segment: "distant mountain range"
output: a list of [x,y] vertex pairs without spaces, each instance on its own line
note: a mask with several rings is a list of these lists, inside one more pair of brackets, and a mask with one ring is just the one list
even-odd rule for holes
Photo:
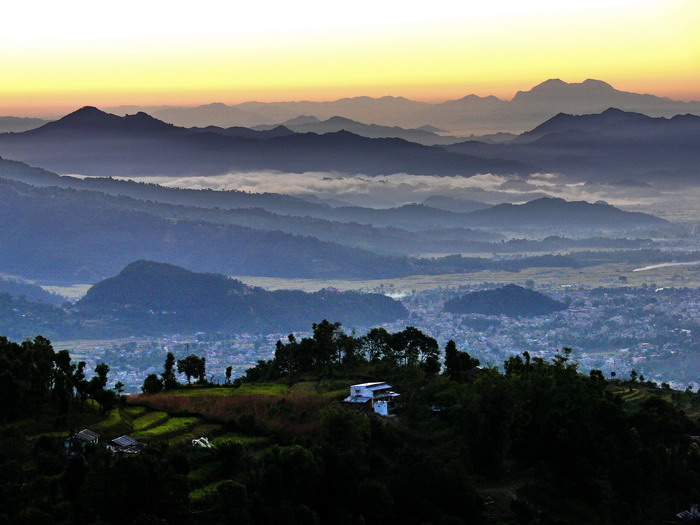
[[[480,173],[511,175],[550,172],[564,174],[586,182],[619,183],[626,180],[638,185],[648,183],[659,186],[699,183],[697,167],[700,163],[700,116],[685,114],[669,118],[655,117],[610,108],[600,113],[584,115],[559,114],[511,140],[497,142],[467,141],[441,146],[425,146],[397,138],[370,138],[343,131],[296,133],[283,125],[267,130],[209,128],[187,129],[164,123],[143,113],[121,117],[87,107],[33,130],[20,133],[0,134],[0,155],[32,164],[57,172],[109,176],[169,176],[216,175],[233,171],[262,170],[300,173],[311,171],[374,175],[397,173],[432,175],[474,175]],[[310,117],[296,120],[308,124]]]
[[550,79],[525,91],[519,91],[510,102],[493,96],[482,97],[474,95],[435,104],[414,101],[401,97],[356,97],[327,102],[248,102],[232,106],[219,103],[196,107],[148,107],[126,106],[109,109],[115,113],[124,114],[144,111],[162,120],[185,127],[214,125],[222,127],[268,125],[278,124],[302,116],[308,116],[323,120],[339,117],[384,126],[400,126],[406,128],[419,128],[427,125],[450,132],[473,133],[481,134],[499,131],[525,131],[562,112],[575,114],[598,113],[610,107],[660,117],[669,117],[687,113],[700,114],[700,102],[681,102],[664,97],[620,91],[603,81],[590,79],[577,83],[569,83],[556,79]]
[[[421,274],[454,273],[492,269],[516,271],[529,266],[571,266],[577,263],[566,257],[538,257],[496,262],[481,258],[446,257],[434,259],[399,256],[394,254],[485,252],[506,252],[517,250],[518,243],[505,243],[501,233],[475,229],[476,226],[517,231],[523,228],[551,232],[559,228],[581,232],[622,229],[663,228],[667,222],[649,215],[629,213],[604,204],[572,203],[554,199],[542,199],[521,205],[500,205],[467,213],[453,212],[416,204],[386,210],[308,204],[308,213],[301,216],[296,199],[267,194],[253,197],[259,205],[270,205],[280,212],[289,204],[286,215],[248,207],[239,192],[222,192],[220,199],[230,205],[230,209],[197,207],[197,191],[168,189],[160,193],[158,187],[131,182],[83,180],[60,176],[12,162],[0,161],[0,272],[54,284],[92,283],[114,273],[133,260],[154,259],[202,271],[239,275],[316,278],[372,279]],[[572,241],[562,238],[522,245],[529,251],[552,248],[609,246],[605,240]],[[32,185],[21,182],[23,169]],[[404,224],[403,228],[381,224]],[[67,187],[52,185],[52,179]],[[115,194],[102,193],[104,187]]]
[[56,121],[26,132],[0,135],[0,155],[39,166],[55,172],[110,176],[166,175],[214,175],[236,170],[277,170],[289,172],[324,171],[373,175],[394,173],[452,175],[473,175],[479,173],[524,174],[538,170],[532,166],[512,161],[487,160],[393,138],[372,139],[344,131],[319,135],[312,133],[267,135],[265,131],[247,133],[243,136],[233,136],[220,132],[186,129],[162,122],[144,113],[119,117],[91,107],[85,107]]
[[173,265],[146,261],[137,261],[124,268],[118,275],[95,284],[71,310],[72,314],[82,319],[93,319],[96,324],[102,323],[112,326],[117,332],[150,334],[178,331],[287,331],[307,329],[311,323],[327,318],[340,321],[346,326],[366,326],[399,320],[407,316],[408,312],[401,303],[384,295],[344,292],[328,289],[313,293],[291,290],[269,291],[248,285],[220,274],[195,273]]
[[155,259],[199,270],[231,274],[287,277],[332,278],[370,278],[421,273],[408,258],[385,256],[331,242],[324,242],[312,237],[244,227],[239,225],[164,217],[156,211],[148,213],[148,203],[94,192],[55,188],[42,188],[0,179],[0,272],[55,283],[88,283],[103,279],[135,259]]
[[530,317],[550,314],[569,308],[566,304],[555,300],[543,294],[530,289],[515,285],[507,285],[496,289],[476,291],[448,301],[444,305],[445,311],[458,314],[478,314],[492,316],[505,315],[509,317]]
[[469,141],[445,147],[450,151],[488,158],[508,159],[540,166],[547,171],[579,176],[588,181],[611,182],[626,178],[656,183],[660,185],[683,182],[697,184],[700,180],[700,115],[677,115],[671,118],[655,118],[611,108],[601,113],[586,115],[559,114],[508,143],[498,144],[488,144],[476,141]]

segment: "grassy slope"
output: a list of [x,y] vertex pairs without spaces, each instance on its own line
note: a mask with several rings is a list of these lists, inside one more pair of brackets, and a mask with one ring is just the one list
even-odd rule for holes
[[[307,377],[290,385],[279,383],[257,383],[245,384],[238,388],[218,386],[208,387],[194,386],[154,396],[130,396],[126,405],[113,409],[105,416],[101,416],[97,408],[88,403],[80,428],[88,427],[100,433],[102,443],[127,433],[145,443],[166,443],[173,447],[182,447],[191,464],[189,479],[191,488],[190,497],[194,504],[210,495],[227,478],[215,449],[191,448],[192,439],[206,436],[216,446],[232,443],[241,443],[253,456],[259,456],[279,440],[280,434],[274,418],[264,419],[265,415],[253,401],[273,402],[273,407],[285,406],[285,418],[298,418],[297,409],[306,407],[311,404],[318,408],[343,398],[349,384],[367,379],[363,377],[324,379]],[[685,411],[691,418],[700,418],[700,405],[693,403],[693,397],[682,392],[650,387],[645,384],[618,381],[609,383],[608,390],[619,396],[632,411],[647,398],[655,395],[663,397]],[[509,503],[513,494],[529,480],[527,473],[520,472],[511,479],[505,478],[495,484],[483,479],[478,492],[490,501],[486,515],[496,521],[510,512]],[[67,431],[51,429],[32,420],[15,422],[33,440],[42,435],[65,437]],[[237,412],[217,419],[205,410],[197,410],[221,399],[245,401],[245,406],[233,405]],[[263,418],[244,430],[236,420],[247,411]],[[154,409],[159,400],[170,406],[186,407],[187,411]],[[305,425],[285,429],[302,433],[309,429]],[[312,410],[312,417],[317,418],[318,410]],[[186,405],[172,404],[173,399]],[[301,402],[300,408],[295,406],[295,400]]]

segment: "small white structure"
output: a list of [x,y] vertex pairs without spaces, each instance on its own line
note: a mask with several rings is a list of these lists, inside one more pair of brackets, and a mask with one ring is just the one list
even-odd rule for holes
[[203,436],[198,438],[192,439],[191,444],[194,448],[196,446],[204,448],[212,448],[212,444],[211,443],[208,439],[208,437]]
[[343,400],[348,403],[361,404],[371,403],[372,408],[375,413],[384,416],[389,416],[395,400],[401,395],[391,390],[392,386],[384,382],[369,382],[350,386],[350,395]]
[[64,446],[65,453],[69,455],[83,449],[87,444],[98,444],[100,435],[88,429],[84,429],[79,432],[65,439]]

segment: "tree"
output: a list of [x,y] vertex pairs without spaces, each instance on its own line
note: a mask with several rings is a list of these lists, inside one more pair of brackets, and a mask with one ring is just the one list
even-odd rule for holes
[[145,379],[143,384],[141,388],[144,394],[155,394],[160,393],[163,389],[163,381],[155,374],[149,374]]
[[73,397],[73,387],[74,379],[73,372],[76,366],[71,364],[71,358],[68,350],[62,350],[55,354],[54,359],[55,366],[54,371],[53,388],[54,394],[59,401],[63,411],[67,411],[70,403]]
[[89,383],[86,379],[84,370],[86,365],[85,361],[80,361],[78,365],[74,374],[74,379],[75,387],[77,395],[81,402],[83,402],[88,394],[89,387]]
[[466,372],[479,365],[481,361],[472,357],[469,353],[458,350],[454,341],[450,339],[445,347],[445,369],[444,374],[452,380],[463,383],[466,379]]
[[313,331],[313,356],[314,366],[320,366],[328,364],[335,360],[339,362],[338,353],[338,339],[342,333],[340,329],[342,325],[338,322],[332,323],[325,319],[320,323],[315,323],[312,325]]
[[103,414],[116,406],[117,402],[117,395],[115,391],[110,389],[100,389],[93,393],[93,399],[100,405]]
[[231,365],[227,366],[227,367],[225,371],[226,383],[230,385],[232,372],[232,367]]
[[188,385],[191,384],[191,378],[197,378],[203,383],[205,376],[205,358],[201,358],[194,354],[192,354],[177,362],[177,369],[178,373],[184,373],[187,378]]
[[371,362],[377,361],[383,357],[391,355],[391,348],[390,343],[391,335],[383,328],[372,328],[366,335],[361,338],[361,347],[367,360]]
[[416,328],[408,325],[402,332],[395,333],[392,339],[399,358],[403,359],[404,364],[411,365],[423,364],[428,359],[432,357],[437,358],[439,355],[439,347],[437,341],[433,338],[428,336]]
[[164,367],[164,371],[162,374],[162,378],[163,390],[169,390],[175,388],[177,388],[178,384],[177,379],[175,373],[175,363],[176,363],[174,354],[172,352],[168,352],[165,360]]
[[92,379],[97,379],[96,384],[102,388],[106,387],[108,381],[107,377],[109,370],[109,366],[105,363],[99,363],[95,368],[95,372],[97,375]]

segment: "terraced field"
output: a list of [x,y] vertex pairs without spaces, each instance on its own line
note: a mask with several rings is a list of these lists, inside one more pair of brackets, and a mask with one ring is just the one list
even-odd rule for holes
[[692,419],[696,419],[700,418],[700,403],[696,395],[689,395],[684,392],[661,388],[654,388],[642,383],[633,383],[635,384],[617,385],[609,385],[608,390],[619,396],[629,410],[634,411],[642,403],[646,400],[654,396],[662,398],[669,402],[676,407],[682,410]]

